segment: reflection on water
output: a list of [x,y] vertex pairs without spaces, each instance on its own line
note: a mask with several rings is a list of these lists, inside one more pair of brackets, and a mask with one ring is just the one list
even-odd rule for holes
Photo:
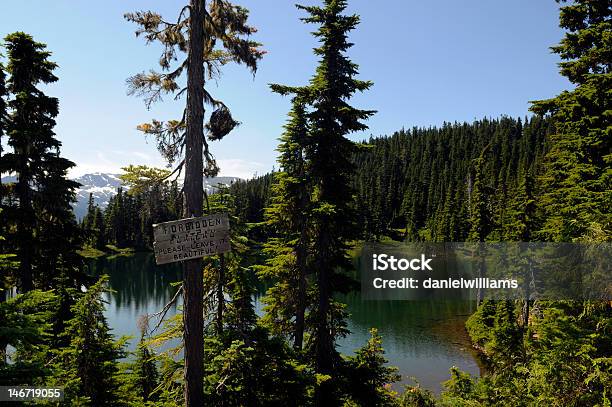
[[369,337],[369,330],[374,326],[383,338],[383,345],[390,364],[398,367],[403,379],[393,387],[397,390],[401,390],[404,384],[414,384],[413,377],[424,387],[437,392],[441,390],[441,382],[449,379],[449,367],[455,366],[476,376],[481,374],[464,327],[465,320],[475,307],[474,303],[463,301],[362,301],[359,293],[353,293],[342,298],[347,305],[350,315],[348,326],[352,334],[340,342],[340,350],[347,355],[362,346]]
[[[182,280],[182,272],[179,263],[159,266],[155,265],[154,256],[149,253],[138,253],[129,257],[102,258],[94,260],[89,263],[90,273],[94,275],[109,274],[109,285],[113,292],[105,294],[105,299],[107,303],[105,315],[114,334],[118,337],[126,335],[134,337],[129,344],[129,349],[133,350],[140,336],[138,325],[138,320],[141,315],[157,313],[171,300],[178,288],[170,284]],[[183,304],[180,298],[169,311],[168,316],[173,315],[177,312],[177,308]]]
[[[386,355],[392,365],[399,367],[403,382],[396,385],[396,389],[400,390],[403,383],[413,383],[410,377],[416,377],[421,385],[437,392],[441,382],[449,378],[448,369],[454,365],[474,375],[479,375],[480,371],[472,352],[463,324],[476,305],[466,301],[362,301],[359,293],[353,293],[340,298],[347,304],[350,315],[348,325],[352,334],[339,342],[339,350],[347,355],[367,343],[370,328],[376,327],[383,338]],[[106,316],[116,336],[129,335],[137,338],[130,343],[130,349],[134,349],[136,340],[139,336],[138,319],[141,315],[158,312],[173,296],[177,289],[169,283],[181,280],[181,269],[178,263],[156,267],[152,253],[138,253],[131,257],[118,257],[114,259],[99,259],[91,262],[90,269],[94,275],[108,274],[113,292],[106,295],[107,305]],[[172,316],[181,304],[180,300],[167,314]],[[261,313],[261,302],[256,298],[256,310]]]

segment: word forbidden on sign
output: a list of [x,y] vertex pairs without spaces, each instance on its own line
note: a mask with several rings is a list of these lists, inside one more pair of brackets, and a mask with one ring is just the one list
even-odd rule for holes
[[230,251],[229,221],[227,213],[221,213],[195,218],[189,218],[168,222],[153,224],[155,257],[157,265],[198,258]]

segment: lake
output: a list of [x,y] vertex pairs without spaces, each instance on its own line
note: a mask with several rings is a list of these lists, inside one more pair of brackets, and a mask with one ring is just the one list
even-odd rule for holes
[[[464,328],[464,322],[475,307],[475,303],[467,301],[362,301],[359,293],[352,293],[341,298],[348,306],[350,318],[347,324],[352,334],[339,341],[339,351],[347,355],[367,343],[370,328],[376,327],[383,338],[383,345],[390,364],[399,368],[403,380],[393,386],[397,390],[401,390],[402,384],[413,384],[413,377],[417,379],[420,385],[437,393],[441,390],[441,382],[449,379],[449,368],[454,365],[475,376],[480,376],[480,368]],[[105,314],[115,336],[129,335],[135,338],[130,341],[130,349],[134,349],[139,336],[138,320],[141,315],[158,312],[172,297],[177,289],[170,284],[181,279],[180,263],[157,266],[151,253],[137,253],[130,257],[102,258],[90,262],[90,270],[94,275],[109,274],[111,292],[106,295],[107,306]],[[168,316],[180,311],[181,300],[169,310]],[[256,297],[255,302],[256,310],[261,313],[261,302]]]

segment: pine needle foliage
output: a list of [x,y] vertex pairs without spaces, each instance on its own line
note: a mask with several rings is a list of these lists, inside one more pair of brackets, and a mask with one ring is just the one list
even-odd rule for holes
[[58,79],[53,72],[58,66],[50,60],[51,52],[46,49],[46,45],[35,41],[29,34],[16,32],[6,36],[4,45],[8,61],[6,85],[0,84],[0,129],[0,133],[6,133],[6,142],[8,149],[0,158],[0,173],[16,175],[17,180],[1,187],[0,201],[4,209],[2,226],[11,250],[20,257],[18,285],[21,291],[26,292],[34,288],[48,289],[53,281],[62,275],[66,276],[73,287],[87,282],[80,270],[82,265],[76,251],[80,246],[80,234],[70,205],[75,201],[75,191],[79,184],[67,178],[67,171],[76,164],[60,156],[61,144],[54,133],[55,119],[59,112],[58,98],[47,96],[39,86],[55,83]]
[[612,126],[611,120],[612,102],[612,74],[611,70],[612,48],[610,37],[612,30],[612,9],[608,0],[577,0],[561,7],[560,26],[568,31],[562,41],[550,49],[561,57],[560,73],[576,85],[575,89],[563,92],[554,98],[533,102],[532,110],[541,114],[548,114],[555,120],[557,132],[550,138],[551,148],[545,159],[545,171],[540,182],[546,186],[540,204],[546,209],[542,234],[547,240],[570,241],[583,238],[593,227],[605,230],[605,240],[609,240],[612,235]]
[[[0,385],[34,385],[42,383],[52,373],[46,362],[52,330],[51,320],[53,315],[53,311],[57,304],[57,297],[51,292],[43,292],[39,290],[34,290],[25,294],[21,294],[0,303]],[[7,355],[7,346],[11,346],[13,350]]]
[[[204,148],[205,176],[216,176],[219,170],[217,163],[209,148],[208,141],[218,141],[231,132],[239,123],[234,120],[228,107],[221,101],[215,98],[204,86],[205,81],[220,78],[222,67],[231,62],[246,66],[254,75],[257,69],[258,62],[265,53],[260,47],[259,43],[250,38],[257,30],[248,23],[249,10],[226,0],[212,0],[207,2],[204,18],[204,70],[205,76],[202,80],[202,90],[205,104],[214,109],[205,127],[207,134],[202,137]],[[140,11],[124,14],[126,19],[139,25],[135,36],[143,37],[147,44],[158,43],[162,45],[163,51],[158,62],[159,70],[139,73],[127,79],[128,93],[143,98],[147,108],[169,96],[178,101],[186,92],[184,84],[187,71],[187,57],[189,46],[188,35],[190,23],[189,6],[185,6],[181,10],[176,21],[165,20],[160,14],[153,11]],[[138,125],[138,129],[146,135],[151,135],[156,138],[158,150],[170,164],[179,163],[176,169],[180,171],[185,150],[185,138],[187,113],[185,109],[181,118],[164,121],[156,120]]]
[[[348,33],[355,29],[359,22],[358,15],[343,15],[348,2],[340,0],[325,0],[322,6],[297,6],[308,14],[302,21],[319,26],[313,33],[319,42],[313,53],[320,59],[314,75],[310,80],[308,87],[310,111],[307,115],[310,129],[304,152],[309,163],[309,174],[312,191],[311,195],[312,255],[312,266],[316,273],[316,301],[309,317],[313,326],[313,332],[307,345],[314,358],[317,373],[333,376],[342,361],[335,347],[336,338],[347,334],[344,307],[334,300],[334,294],[351,286],[343,272],[353,267],[347,255],[348,242],[357,237],[358,233],[355,226],[356,216],[353,200],[354,191],[351,186],[351,176],[354,170],[351,158],[357,147],[346,136],[354,132],[368,129],[363,121],[376,113],[371,110],[361,110],[347,103],[356,92],[363,92],[371,87],[371,82],[357,79],[358,67],[345,54],[352,45],[348,40]],[[323,383],[318,394],[319,400],[333,400],[333,380]]]
[[269,289],[264,300],[266,313],[262,321],[270,328],[273,333],[293,339],[295,350],[302,350],[307,308],[312,307],[312,296],[308,297],[308,253],[311,239],[309,224],[311,205],[311,186],[308,174],[308,163],[305,156],[305,147],[308,136],[308,125],[306,117],[306,107],[302,97],[294,96],[292,100],[292,108],[277,150],[280,154],[278,161],[282,171],[274,173],[274,182],[272,189],[271,205],[265,210],[266,226],[274,237],[269,238],[264,249],[267,259],[267,264],[258,271],[263,280],[275,282]]
[[67,322],[66,329],[63,334],[70,342],[66,347],[58,349],[54,358],[54,384],[65,386],[66,400],[72,400],[82,402],[86,401],[99,406],[117,406],[126,405],[120,390],[120,382],[118,360],[125,356],[123,349],[125,339],[115,341],[104,315],[104,302],[102,296],[107,290],[106,285],[108,280],[108,276],[102,276],[99,281],[92,285],[78,300],[72,307],[73,318]]

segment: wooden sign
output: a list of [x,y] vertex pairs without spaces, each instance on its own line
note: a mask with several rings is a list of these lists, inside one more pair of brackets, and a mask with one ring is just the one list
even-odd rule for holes
[[154,239],[154,252],[157,265],[204,257],[230,251],[229,221],[227,213],[221,213],[197,218],[190,218],[153,225]]

